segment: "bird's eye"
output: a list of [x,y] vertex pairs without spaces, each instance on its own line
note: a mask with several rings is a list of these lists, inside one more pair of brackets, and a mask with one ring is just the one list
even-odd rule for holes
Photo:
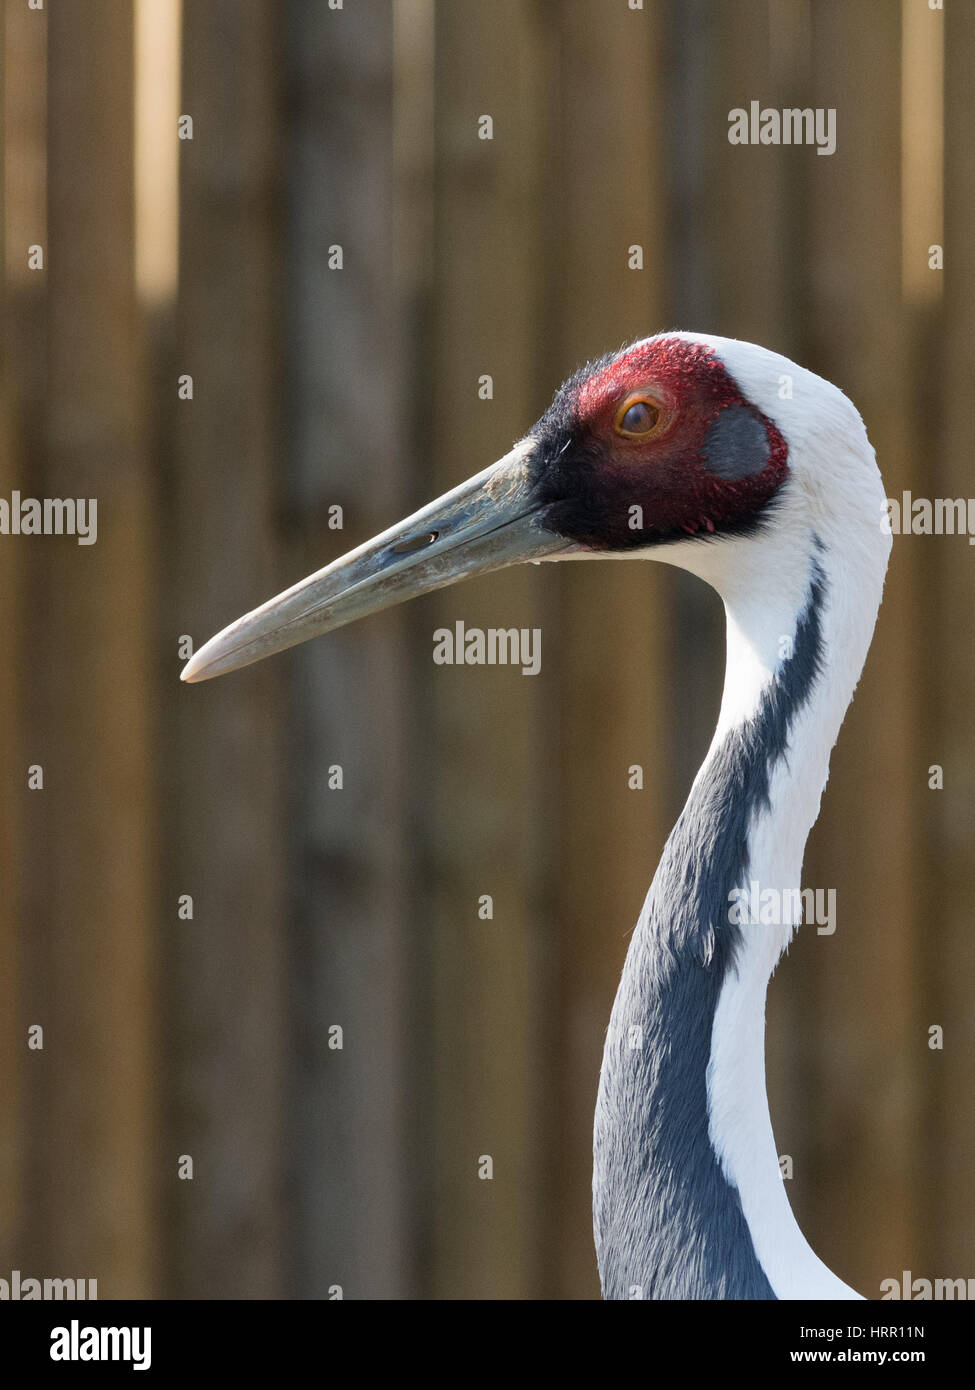
[[616,432],[626,437],[642,438],[651,435],[659,425],[661,417],[660,407],[648,396],[629,396],[622,404],[616,414],[615,425]]

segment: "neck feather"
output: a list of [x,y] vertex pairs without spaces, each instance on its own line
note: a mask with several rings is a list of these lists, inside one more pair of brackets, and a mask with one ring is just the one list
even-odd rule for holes
[[[594,1145],[594,1214],[603,1293],[613,1298],[832,1298],[857,1296],[816,1258],[794,1220],[781,1179],[767,1103],[764,1063],[764,1012],[767,981],[797,922],[793,911],[805,842],[818,811],[833,744],[865,657],[877,609],[851,612],[835,596],[849,580],[840,560],[811,535],[788,581],[767,592],[726,590],[728,657],[723,703],[714,739],[665,850],[630,945],[607,1036],[597,1106]],[[777,890],[785,919],[775,925],[737,924],[731,909],[735,891],[753,882]]]

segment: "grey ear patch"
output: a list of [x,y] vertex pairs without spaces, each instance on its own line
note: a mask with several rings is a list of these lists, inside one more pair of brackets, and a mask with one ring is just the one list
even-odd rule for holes
[[770,450],[766,429],[762,420],[749,408],[743,405],[729,405],[716,416],[709,429],[703,451],[704,464],[711,474],[726,479],[737,479],[761,472],[768,460]]

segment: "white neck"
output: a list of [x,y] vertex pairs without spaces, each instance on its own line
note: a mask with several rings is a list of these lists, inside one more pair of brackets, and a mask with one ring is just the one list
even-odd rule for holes
[[789,476],[759,527],[749,534],[649,547],[642,556],[694,572],[719,592],[727,614],[727,667],[719,724],[682,815],[668,841],[628,951],[605,1044],[594,1126],[594,1227],[605,1296],[627,1297],[634,1284],[650,1289],[650,1297],[858,1298],[808,1246],[789,1208],[769,1116],[764,1067],[765,999],[768,980],[797,923],[753,925],[724,916],[726,896],[756,880],[793,913],[807,836],[818,814],[831,752],[866,656],[878,611],[891,540],[881,527],[885,493],[863,422],[842,391],[776,354],[727,339],[680,334],[710,344],[747,398],[780,428],[789,445]]
[[763,573],[775,573],[775,585],[735,584],[706,575],[723,591],[727,617],[727,669],[721,712],[712,748],[698,776],[703,776],[711,757],[733,729],[755,715],[777,669],[791,653],[798,622],[809,601],[811,576],[821,570],[824,595],[819,612],[822,659],[820,673],[790,732],[787,756],[773,767],[769,785],[769,805],[755,814],[749,827],[749,881],[777,892],[785,920],[775,925],[742,923],[742,945],[723,987],[714,1020],[708,1078],[711,1141],[726,1177],[738,1191],[759,1262],[778,1298],[859,1298],[821,1262],[802,1235],[789,1206],[770,1120],[765,1077],[765,995],[769,978],[797,923],[793,918],[806,838],[818,814],[831,751],[865,659],[879,603],[882,575],[865,576],[859,560],[850,566],[838,541],[820,551],[811,537],[799,556],[788,533],[779,566],[768,537],[763,537]]

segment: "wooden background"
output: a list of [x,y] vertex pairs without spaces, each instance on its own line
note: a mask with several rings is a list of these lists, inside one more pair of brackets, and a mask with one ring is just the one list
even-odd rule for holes
[[[179,686],[181,636],[195,641],[504,453],[580,360],[672,325],[757,340],[838,381],[862,409],[891,495],[965,496],[970,492],[975,316],[975,5],[889,0],[604,0],[345,0],[136,0],[4,1],[2,37],[4,274],[0,495],[98,496],[99,542],[0,537],[0,1088],[0,1272],[99,1278],[99,1296],[291,1297],[590,1298],[598,1293],[590,1228],[590,1125],[604,1031],[631,924],[714,725],[723,657],[720,604],[691,578],[640,564],[528,568],[475,580],[209,685]],[[768,1068],[777,1144],[794,1162],[789,1197],[816,1252],[870,1297],[884,1278],[975,1276],[975,932],[975,736],[972,729],[974,556],[962,537],[897,539],[878,632],[807,856],[806,882],[837,888],[837,933],[802,932],[770,987]],[[543,628],[542,674],[432,665],[431,630],[455,622]],[[837,153],[728,144],[728,110],[751,102],[837,108]],[[193,116],[193,140],[175,141],[177,114]],[[931,243],[945,243],[945,271],[927,269]],[[645,790],[627,789],[630,764],[645,767]],[[27,1049],[27,1027],[41,1023],[44,1050]],[[493,116],[494,140],[476,138],[480,115]],[[26,789],[32,764],[44,767],[44,790]],[[29,246],[43,246],[44,270],[28,270]]]

